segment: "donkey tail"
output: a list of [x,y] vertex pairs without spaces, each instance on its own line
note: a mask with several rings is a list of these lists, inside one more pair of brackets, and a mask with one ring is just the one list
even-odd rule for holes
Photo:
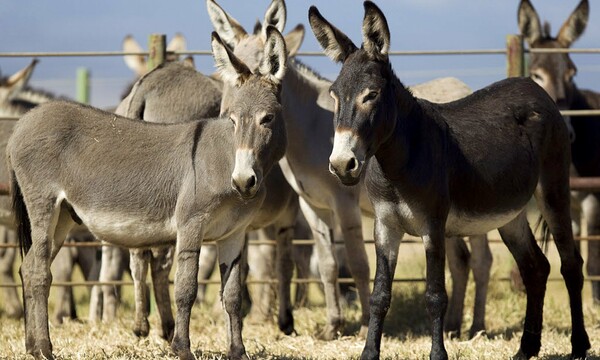
[[540,244],[543,251],[543,252],[547,254],[548,250],[548,244],[551,234],[550,229],[547,223],[542,216],[543,215],[539,215],[534,227],[534,233],[538,233],[537,232],[539,229],[541,233],[541,244]]
[[24,201],[22,193],[14,172],[11,169],[10,176],[10,190],[12,201],[12,207],[15,218],[17,229],[17,235],[22,258],[26,255],[32,246],[31,227],[29,215]]

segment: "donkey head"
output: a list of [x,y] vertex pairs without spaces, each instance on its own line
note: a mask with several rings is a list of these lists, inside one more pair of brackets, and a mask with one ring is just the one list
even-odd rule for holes
[[0,79],[0,104],[6,103],[13,99],[24,89],[28,82],[38,61],[37,59],[33,59],[31,63],[26,67],[17,72],[11,76],[7,78]]
[[251,198],[256,194],[264,178],[275,162],[283,157],[287,143],[285,125],[281,115],[280,94],[281,84],[287,64],[286,48],[284,38],[274,26],[267,26],[264,54],[257,70],[252,72],[249,67],[236,56],[232,52],[215,31],[212,36],[212,49],[216,64],[223,81],[229,86],[230,105],[223,114],[231,120],[233,128],[236,148],[234,169],[232,175],[232,186],[243,198]]
[[330,94],[335,101],[334,117],[335,129],[334,144],[330,159],[330,169],[344,184],[351,185],[358,183],[366,161],[391,134],[395,126],[394,102],[395,76],[391,68],[388,55],[390,44],[390,34],[386,19],[380,9],[372,3],[368,1],[364,3],[365,13],[363,24],[363,45],[360,49],[344,34],[322,17],[316,7],[311,7],[309,11],[309,21],[314,34],[327,55],[333,60],[343,64],[339,75],[330,88]]
[[[545,24],[543,30],[536,11],[529,0],[521,0],[518,12],[518,21],[521,33],[527,42],[530,48],[567,48],[582,35],[587,24],[589,15],[589,5],[588,0],[582,0],[577,7],[562,26],[556,38],[551,36],[549,23]],[[546,91],[561,109],[568,109],[571,104],[575,87],[573,80],[577,70],[568,53],[535,53],[530,56],[529,72],[533,80],[546,90]]]
[[[269,25],[274,26],[279,32],[283,32],[286,22],[286,8],[284,0],[272,0],[265,14],[263,22],[255,25],[253,33],[249,34],[234,18],[227,13],[217,4],[215,0],[207,0],[207,7],[208,13],[215,30],[229,47],[233,50],[235,55],[246,63],[251,70],[257,69],[262,60],[267,37],[267,32],[266,30]],[[300,23],[297,27],[284,36],[288,55],[293,57],[297,52],[302,42],[304,34],[304,28]]]

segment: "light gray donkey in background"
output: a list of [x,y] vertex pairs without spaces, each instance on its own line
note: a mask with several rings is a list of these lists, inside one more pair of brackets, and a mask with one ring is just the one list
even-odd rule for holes
[[[0,117],[7,117],[21,116],[39,104],[58,99],[55,95],[38,89],[34,89],[28,86],[28,82],[38,61],[34,59],[28,66],[11,76],[0,80]],[[53,277],[59,281],[69,281],[75,264],[79,265],[86,280],[97,280],[98,276],[99,266],[95,260],[96,250],[92,248],[63,248],[57,255],[57,260],[52,267]],[[75,304],[71,287],[56,287],[55,292],[55,308],[51,319],[56,323],[61,323],[64,317],[77,318]],[[17,245],[14,230],[15,226],[9,198],[2,196],[0,200],[0,243]],[[16,248],[1,248],[0,253],[0,276],[4,284],[14,283],[14,264],[16,252]],[[7,316],[15,318],[22,316],[23,310],[15,288],[4,288],[4,311]],[[5,152],[6,145],[16,123],[13,120],[0,121],[0,151]],[[78,229],[69,236],[68,241],[89,241],[94,239],[85,229]],[[3,160],[0,169],[0,182],[6,183],[9,179],[9,175]]]
[[[356,284],[362,309],[360,336],[366,335],[369,313],[369,267],[363,241],[361,213],[373,216],[373,208],[361,188],[343,186],[328,172],[329,158],[332,148],[331,136],[334,132],[332,120],[334,104],[329,95],[331,82],[323,78],[297,60],[291,60],[282,85],[282,97],[283,115],[289,135],[287,151],[280,164],[288,181],[300,197],[301,209],[311,227],[315,239],[321,277],[324,287],[328,317],[326,326],[318,336],[323,339],[333,339],[341,332],[343,323],[337,279],[338,267],[334,253],[332,230],[335,223],[341,228],[351,271]],[[486,237],[476,237],[471,240],[472,251],[480,254],[470,257],[465,241],[453,241],[448,252],[450,258],[452,273],[456,277],[451,303],[447,330],[459,336],[469,266],[473,269],[477,283],[475,313],[471,334],[484,330],[485,302],[492,259]],[[214,0],[207,0],[208,13],[216,30],[240,58],[253,68],[260,62],[265,35],[247,33],[239,23],[222,9]],[[454,79],[446,79],[439,82],[458,87],[461,91],[431,92],[437,87],[430,84],[420,87],[421,93],[429,93],[437,101],[451,101],[446,95],[455,94],[457,99],[470,93],[470,89]],[[286,9],[284,0],[273,0],[267,10],[264,22],[276,26],[281,30],[285,27]],[[285,37],[292,57],[300,46],[304,35],[303,28],[297,27]],[[227,110],[228,96],[225,87],[222,110]]]
[[27,352],[38,358],[53,358],[47,318],[47,302],[51,279],[49,266],[62,244],[67,231],[78,222],[84,223],[99,238],[114,244],[134,248],[152,247],[176,243],[177,269],[175,281],[177,312],[174,336],[171,347],[182,360],[195,359],[190,349],[189,329],[190,315],[197,289],[198,258],[203,240],[217,242],[229,344],[228,356],[233,359],[247,359],[241,333],[240,265],[245,245],[244,233],[264,200],[266,190],[262,180],[286,151],[286,129],[281,116],[280,91],[287,61],[285,42],[276,28],[268,27],[264,59],[256,75],[224,45],[217,34],[213,32],[212,47],[215,60],[225,82],[231,84],[235,105],[231,105],[229,118],[173,124],[153,124],[129,119],[86,106],[65,102],[52,103],[38,107],[20,120],[7,147],[13,202],[19,228],[19,240],[24,256],[21,272],[26,309],[25,340]]
[[[180,63],[173,62],[164,64],[141,78],[134,86],[131,93],[125,98],[116,110],[116,114],[151,122],[174,123],[192,121],[196,119],[219,115],[221,92],[214,80]],[[276,163],[264,181],[268,190],[265,200],[249,226],[248,230],[260,229],[269,226],[270,239],[277,239],[278,258],[276,272],[280,280],[280,324],[284,332],[288,334],[293,331],[293,323],[288,323],[291,316],[291,306],[289,285],[293,269],[290,253],[291,241],[293,237],[293,228],[298,210],[297,197],[283,176],[279,167]],[[147,308],[144,283],[147,270],[146,264],[149,259],[151,264],[153,283],[162,325],[162,336],[168,340],[172,336],[173,324],[170,307],[168,275],[172,264],[171,251],[156,249],[148,250],[132,249],[131,266],[135,284],[136,310],[135,332],[139,337],[148,335]],[[272,278],[271,268],[258,264],[252,269],[263,271],[254,275],[264,279]],[[270,303],[262,307],[256,306],[252,308],[257,314],[268,313],[272,310],[266,308]],[[261,263],[260,254],[254,254],[258,249],[247,250]],[[202,252],[214,253],[216,247],[205,247]],[[255,304],[263,304],[262,298]]]

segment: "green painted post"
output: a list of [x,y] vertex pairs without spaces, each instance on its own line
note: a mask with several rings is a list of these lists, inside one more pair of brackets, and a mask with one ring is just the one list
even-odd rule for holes
[[525,76],[525,55],[524,48],[523,39],[521,35],[508,35],[506,39],[507,59],[507,77],[518,77]]
[[149,72],[166,61],[166,35],[162,34],[151,34],[148,39],[148,43],[149,55],[147,63],[147,68]]
[[77,68],[76,83],[76,100],[81,103],[89,104],[90,98],[90,84],[89,86],[90,73],[88,69],[84,67]]

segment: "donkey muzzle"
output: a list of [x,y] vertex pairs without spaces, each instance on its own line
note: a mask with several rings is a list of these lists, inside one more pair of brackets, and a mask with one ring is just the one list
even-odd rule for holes
[[262,174],[254,169],[256,163],[253,154],[252,150],[237,150],[236,153],[235,167],[231,179],[232,188],[239,193],[242,198],[249,199],[255,196],[259,189],[262,181]]
[[329,171],[333,174],[337,176],[344,185],[356,185],[360,180],[360,176],[364,166],[364,156],[360,150],[358,138],[349,130],[338,131],[335,133],[333,149],[329,159]]

